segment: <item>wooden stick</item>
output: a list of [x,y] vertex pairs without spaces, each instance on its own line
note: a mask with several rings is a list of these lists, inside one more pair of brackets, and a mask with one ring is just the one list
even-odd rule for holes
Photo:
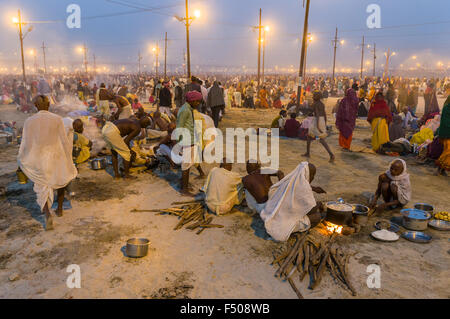
[[302,261],[298,261],[300,252],[303,250],[303,245],[307,237],[307,233],[306,233],[301,240],[299,245],[298,245],[296,253],[292,259],[293,262],[295,257],[296,260],[294,266],[290,272],[289,272],[285,270],[284,272],[286,276],[284,279],[285,280],[291,276],[299,266],[299,263]]
[[307,272],[309,267],[309,263],[310,247],[308,243],[307,242],[305,246],[304,261],[303,271],[302,274],[300,276],[300,280],[301,282],[304,278]]
[[350,283],[348,279],[345,274],[344,266],[340,263],[336,255],[331,254],[332,259],[333,259],[337,266],[337,267],[341,274],[344,284],[346,284],[349,289],[352,293],[353,296],[356,296],[356,292],[352,285]]
[[159,209],[153,209],[149,210],[143,209],[145,210],[137,209],[133,209],[129,212],[134,212],[132,213],[137,212],[158,212],[161,210]]
[[[279,277],[284,271],[286,267],[292,259],[297,251],[299,246],[302,241],[301,238],[301,234],[299,237],[297,234],[297,241],[292,248],[287,258],[283,261],[282,265],[277,271],[275,274],[275,277]],[[307,234],[305,233],[303,236],[304,236]]]
[[313,290],[320,282],[325,268],[327,259],[328,259],[329,255],[330,252],[328,248],[325,251],[321,261],[315,275],[316,279],[315,280],[309,288]]
[[219,224],[202,224],[198,227],[211,228],[224,228],[224,226]]
[[288,281],[294,291],[299,299],[304,299],[303,295],[301,293],[297,288],[294,282],[291,278],[288,278]]
[[172,202],[171,205],[175,205],[188,204],[199,203],[203,201],[203,199],[198,199],[200,200],[196,200],[184,201]]
[[272,265],[278,263],[282,260],[286,258],[288,256],[289,252],[287,249],[285,252],[280,255],[276,258],[274,260],[271,264]]
[[[213,217],[209,217],[205,223],[205,224],[209,224],[213,219]],[[196,234],[198,235],[206,229],[206,227],[202,227]]]

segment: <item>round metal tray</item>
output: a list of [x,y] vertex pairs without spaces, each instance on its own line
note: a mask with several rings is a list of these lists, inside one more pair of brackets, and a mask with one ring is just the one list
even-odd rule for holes
[[396,224],[389,221],[377,221],[374,226],[377,230],[386,229],[393,232],[397,233],[400,229],[400,228],[401,227]]
[[436,219],[434,219],[430,221],[429,220],[428,224],[430,227],[437,230],[446,231],[450,230],[450,222],[442,220]]
[[409,231],[402,233],[402,237],[410,241],[418,243],[427,243],[431,242],[432,238],[431,236],[422,232],[418,231]]

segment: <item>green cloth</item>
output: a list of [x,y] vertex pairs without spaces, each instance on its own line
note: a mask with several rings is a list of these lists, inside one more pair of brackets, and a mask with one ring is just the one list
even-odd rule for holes
[[190,146],[194,144],[194,127],[193,110],[189,103],[186,102],[180,109],[177,115],[177,128],[187,128],[191,136],[191,140],[183,140],[181,135],[180,137],[179,144],[183,146]]
[[278,122],[281,117],[281,115],[279,115],[272,121],[271,126],[271,128],[279,128],[279,124]]
[[441,117],[439,131],[438,133],[439,137],[445,139],[450,138],[450,96],[448,96],[444,104],[444,106],[441,113]]

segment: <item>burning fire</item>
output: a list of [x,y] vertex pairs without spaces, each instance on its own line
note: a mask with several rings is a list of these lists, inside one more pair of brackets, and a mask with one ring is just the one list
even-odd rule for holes
[[329,232],[332,233],[337,232],[335,233],[341,234],[343,227],[344,226],[337,225],[327,221],[326,223],[326,227]]

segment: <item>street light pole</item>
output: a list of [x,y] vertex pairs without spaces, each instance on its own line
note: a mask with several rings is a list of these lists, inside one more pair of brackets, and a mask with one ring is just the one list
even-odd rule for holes
[[306,51],[306,46],[308,27],[309,10],[310,4],[310,0],[306,0],[306,7],[304,23],[303,34],[302,45],[300,61],[299,70],[299,79],[297,91],[297,106],[301,105],[300,104],[300,98],[302,93],[303,79],[304,71],[304,67]]
[[364,53],[365,39],[363,35],[362,40],[362,45],[361,60],[360,75],[360,79],[362,82],[363,76],[363,69]]
[[189,33],[189,29],[190,23],[189,19],[188,6],[188,0],[185,1],[186,11],[186,33],[187,51],[187,76],[189,80],[191,77],[190,58],[190,52]]
[[86,76],[88,73],[88,69],[87,64],[88,66],[87,57],[87,48],[85,42],[83,46],[84,56],[84,60],[85,70]]
[[338,37],[338,29],[336,26],[336,29],[334,41],[334,54],[333,63],[332,80],[332,91],[334,91],[335,77],[335,70],[336,58],[336,54]]
[[140,76],[141,72],[141,62],[142,58],[140,53],[140,49],[138,52],[138,73]]
[[166,80],[167,76],[167,32],[165,32],[165,43],[164,60],[164,77]]
[[24,59],[23,42],[22,21],[20,9],[19,8],[18,13],[18,21],[19,31],[19,35],[21,50],[21,57],[23,76],[23,80],[25,84],[26,82],[25,63]]
[[374,43],[373,52],[373,77],[375,77],[376,63],[376,43]]
[[43,41],[42,46],[43,54],[44,70],[44,74],[47,73],[46,64],[46,55],[45,51],[46,47],[45,48],[45,44]]
[[264,84],[265,78],[265,56],[266,38],[266,29],[264,29],[263,36],[263,49],[262,66],[262,81]]
[[260,7],[259,14],[259,23],[258,30],[259,34],[258,39],[258,60],[257,77],[257,94],[259,94],[260,84],[260,72],[261,54],[261,18],[262,10]]

